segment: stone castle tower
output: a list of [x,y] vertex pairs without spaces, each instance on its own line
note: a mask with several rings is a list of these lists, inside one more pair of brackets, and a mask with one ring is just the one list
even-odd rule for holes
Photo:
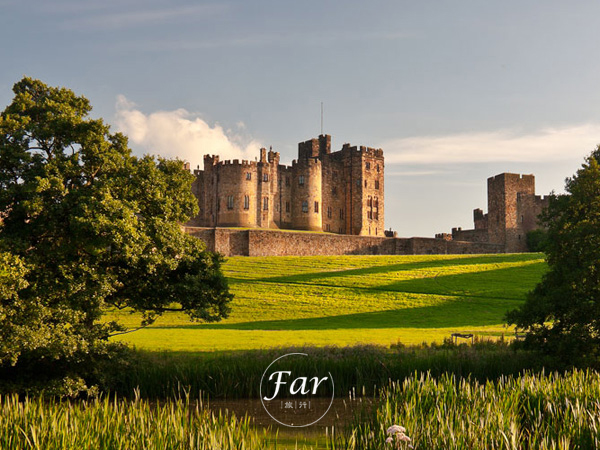
[[384,165],[383,150],[345,145],[338,151],[331,153],[331,135],[321,135],[316,138],[298,144],[298,157],[290,166],[280,165],[280,153],[260,149],[260,161],[220,161],[218,156],[205,155],[204,160],[204,170],[195,170],[196,179],[191,188],[198,199],[200,211],[198,216],[190,221],[189,225],[204,227],[240,227],[307,230],[356,235],[384,236]]
[[504,245],[504,252],[523,252],[527,250],[526,236],[528,232],[539,228],[538,217],[548,204],[548,198],[535,195],[535,175],[525,175],[509,173],[503,173],[487,179],[488,213],[484,214],[481,209],[474,209],[474,230],[464,230],[455,227],[452,231],[452,239],[460,241],[483,242]]

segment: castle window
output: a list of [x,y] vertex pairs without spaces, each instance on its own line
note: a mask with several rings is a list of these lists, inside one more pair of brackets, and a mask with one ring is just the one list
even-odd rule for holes
[[231,195],[227,197],[227,209],[231,210],[232,209],[234,208],[234,197]]
[[249,197],[247,194],[245,197],[244,195],[244,209],[247,210],[248,210],[250,206]]
[[335,185],[332,189],[332,193],[334,196],[337,195],[337,188]]
[[308,203],[307,201],[303,201],[302,206],[302,212],[308,213]]
[[367,200],[367,205],[368,207],[372,207],[373,205],[372,199],[370,195]]
[[339,213],[339,217],[340,219],[344,219],[344,210],[342,209],[340,209]]
[[252,176],[253,175],[249,172],[247,172],[246,175],[246,180],[251,180]]
[[374,212],[374,216],[375,220],[378,220],[378,212],[376,212],[378,211]]
[[285,184],[286,186],[290,186],[290,179],[291,178],[287,177],[285,179]]
[[379,206],[378,203],[378,199],[376,196],[375,201],[375,202],[374,206],[377,210]]
[[378,190],[379,188],[379,180],[375,180],[375,189]]
[[320,202],[316,201],[314,203],[314,212],[317,213],[319,212],[319,203]]
[[365,164],[366,170],[370,170],[370,162],[366,162],[366,166]]
[[269,175],[266,173],[264,173],[263,176],[263,182],[268,182],[269,180]]
[[304,176],[302,175],[300,175],[298,179],[298,184],[300,185],[304,185],[305,179],[304,181]]
[[376,167],[377,172],[379,173],[380,171],[380,167],[378,164]]
[[361,183],[360,179],[357,179],[356,182],[357,187],[360,187]]
[[269,209],[269,201],[268,197],[263,197],[263,210],[265,210],[265,211]]
[[372,219],[373,218],[372,213],[372,211],[367,211],[367,217],[368,219]]
[[364,187],[367,188],[367,180],[365,180],[364,183]]
[[286,202],[285,207],[287,213],[291,212],[290,211],[290,202]]
[[327,209],[327,217],[330,218],[332,217],[332,209],[333,208],[329,207]]

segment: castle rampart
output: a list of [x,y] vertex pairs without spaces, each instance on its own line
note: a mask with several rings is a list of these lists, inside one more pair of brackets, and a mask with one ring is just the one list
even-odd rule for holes
[[253,229],[242,230],[227,228],[198,228],[186,227],[186,232],[203,240],[210,251],[217,251],[226,256],[300,256],[323,255],[388,255],[465,254],[500,253],[504,250],[502,245],[486,243],[463,242],[430,238],[407,238],[368,236],[334,235],[336,234]]

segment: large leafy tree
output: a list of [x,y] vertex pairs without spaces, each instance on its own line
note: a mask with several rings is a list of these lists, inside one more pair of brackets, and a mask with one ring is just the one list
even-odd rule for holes
[[200,241],[183,233],[180,225],[196,213],[196,203],[190,189],[192,178],[179,161],[132,156],[125,135],[111,133],[104,121],[88,117],[91,107],[89,101],[67,89],[50,87],[38,80],[24,78],[13,86],[14,100],[0,115],[0,261],[0,335],[0,367],[13,366],[33,361],[57,361],[68,367],[87,355],[105,351],[108,336],[123,329],[117,323],[103,321],[102,316],[108,307],[127,308],[143,312],[144,323],[149,323],[165,311],[185,311],[194,319],[214,321],[227,316],[231,295],[220,269],[221,257],[206,251]]
[[544,247],[549,268],[542,280],[530,294],[522,307],[509,313],[508,321],[527,331],[526,343],[550,353],[558,354],[572,362],[582,357],[595,358],[600,349],[600,146],[592,152],[574,176],[566,180],[565,194],[550,197],[549,206],[540,218],[547,229],[547,237]]

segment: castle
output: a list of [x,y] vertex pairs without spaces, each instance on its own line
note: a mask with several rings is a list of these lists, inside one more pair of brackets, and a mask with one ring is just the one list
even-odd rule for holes
[[504,252],[523,252],[528,251],[526,237],[528,232],[539,228],[538,217],[542,210],[548,206],[548,197],[544,197],[535,195],[535,175],[524,175],[509,173],[503,173],[487,179],[488,213],[484,214],[481,209],[474,209],[474,229],[466,230],[459,228],[452,228],[452,235],[440,234],[435,237],[461,241],[482,243],[499,244],[504,247]]
[[[186,231],[204,241],[210,250],[218,251],[227,256],[238,255],[258,256],[277,255],[346,254],[411,254],[523,252],[528,250],[526,236],[529,231],[539,228],[537,217],[548,204],[548,198],[535,196],[535,176],[503,173],[488,179],[488,214],[479,209],[474,209],[474,229],[453,228],[451,234],[441,233],[432,238],[397,238],[393,232],[384,232],[384,158],[382,149],[344,145],[340,151],[331,152],[331,135],[321,136],[298,144],[298,158],[289,166],[280,164],[280,153],[262,148],[258,161],[221,161],[217,155],[204,155],[204,170],[194,170],[193,192],[198,200],[199,214],[185,225]],[[277,230],[303,230],[328,233],[292,233]]]
[[369,236],[384,236],[384,158],[382,149],[344,145],[340,151],[331,152],[331,135],[321,135],[317,138],[298,143],[298,158],[289,166],[280,164],[280,153],[261,148],[259,161],[220,161],[218,155],[204,155],[204,170],[194,170],[195,180],[191,188],[198,200],[199,214],[186,225],[201,227],[234,227],[323,231],[339,234]]

